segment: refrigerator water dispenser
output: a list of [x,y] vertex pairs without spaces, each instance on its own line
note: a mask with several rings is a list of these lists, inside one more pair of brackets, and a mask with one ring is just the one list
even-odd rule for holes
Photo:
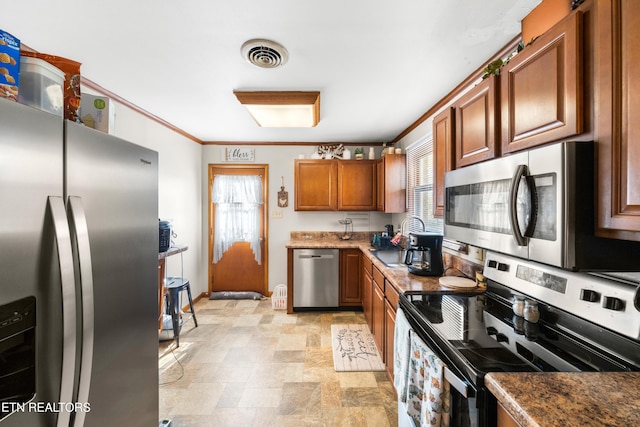
[[35,297],[28,297],[0,306],[0,421],[10,415],[12,407],[16,404],[28,403],[35,395],[35,368],[36,350],[35,346],[36,302]]

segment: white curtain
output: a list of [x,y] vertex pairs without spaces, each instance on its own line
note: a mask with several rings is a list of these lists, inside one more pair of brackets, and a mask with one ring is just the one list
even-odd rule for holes
[[225,252],[236,242],[249,242],[257,262],[261,265],[260,230],[260,206],[263,202],[262,193],[263,195],[262,185],[260,177],[255,175],[215,175],[212,193],[212,201],[216,206],[213,263],[217,263]]

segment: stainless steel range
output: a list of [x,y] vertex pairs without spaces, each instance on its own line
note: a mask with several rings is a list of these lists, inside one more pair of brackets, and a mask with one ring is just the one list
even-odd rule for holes
[[483,274],[488,279],[486,292],[443,294],[402,294],[399,305],[411,328],[442,361],[446,367],[444,376],[451,385],[450,426],[495,426],[495,400],[484,386],[484,375],[489,372],[550,371],[580,372],[593,371],[640,371],[640,292],[638,283],[616,280],[606,277],[567,271],[499,254],[487,253]]

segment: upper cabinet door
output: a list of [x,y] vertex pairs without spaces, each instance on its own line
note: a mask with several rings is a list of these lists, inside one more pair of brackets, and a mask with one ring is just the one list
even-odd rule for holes
[[433,147],[434,169],[434,217],[444,217],[444,177],[445,173],[453,169],[454,157],[454,149],[455,111],[453,107],[448,107],[434,118],[433,123]]
[[640,146],[640,54],[640,2],[625,0],[597,1],[597,27],[593,32],[595,36],[595,112],[598,171],[596,188],[598,196],[597,235],[640,242]]
[[362,160],[356,161],[348,160],[344,161],[338,160],[338,210],[376,210],[376,166],[377,162],[374,160]]
[[582,89],[582,24],[582,13],[577,11],[568,16],[550,29],[510,60],[501,72],[501,98],[502,152],[507,153],[562,139],[581,133],[583,124]]
[[455,151],[455,168],[461,167],[497,157],[499,153],[498,146],[498,114],[496,93],[497,89],[497,76],[490,76],[477,85],[464,95],[456,103],[456,112],[455,123],[456,127],[455,138],[456,142]]
[[387,154],[377,161],[377,210],[387,213],[402,213],[406,211],[406,154]]
[[329,211],[337,209],[337,192],[338,184],[337,176],[338,164],[336,160],[295,160],[295,183],[294,187],[295,195],[295,211]]

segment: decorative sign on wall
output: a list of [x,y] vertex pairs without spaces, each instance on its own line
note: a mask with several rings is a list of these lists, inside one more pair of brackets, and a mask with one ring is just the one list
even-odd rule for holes
[[278,199],[278,206],[281,207],[288,207],[288,193],[285,189],[284,184],[284,178],[282,175],[282,183],[281,190],[277,193]]
[[232,162],[255,162],[255,148],[245,148],[231,147],[229,148],[225,148],[225,161]]

